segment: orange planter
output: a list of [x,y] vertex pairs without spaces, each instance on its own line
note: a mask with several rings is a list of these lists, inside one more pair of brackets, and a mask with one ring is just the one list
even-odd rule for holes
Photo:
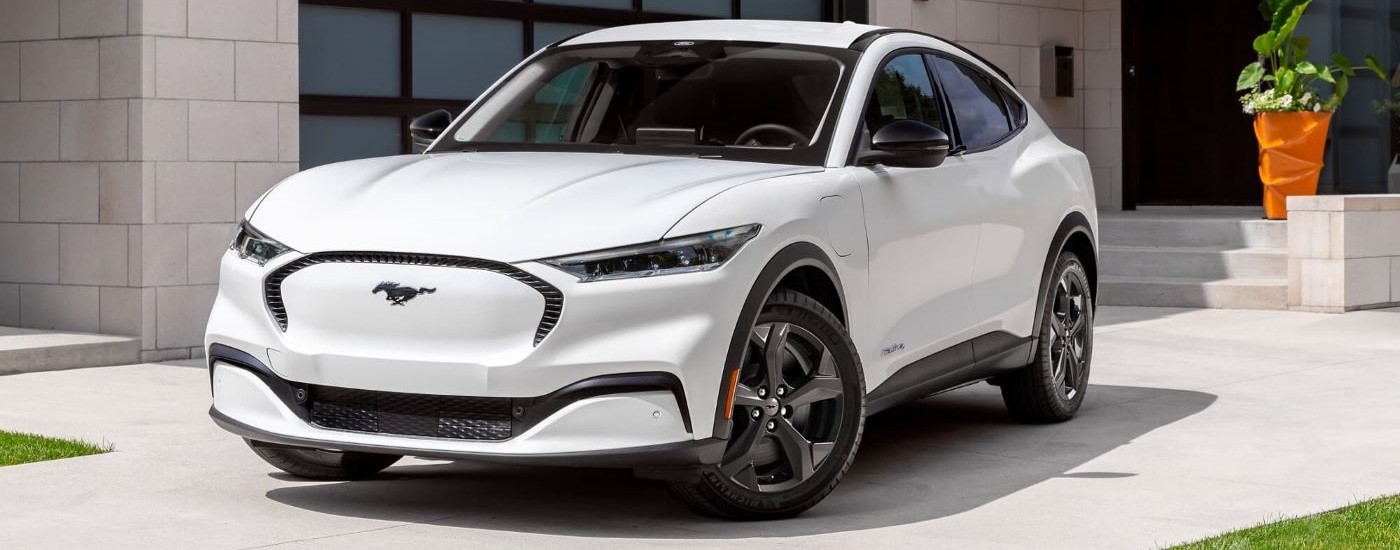
[[1295,112],[1291,113],[1261,113],[1255,117],[1254,128],[1260,151],[1259,174],[1264,186],[1264,206],[1268,219],[1283,219],[1287,217],[1286,198],[1293,195],[1315,195],[1320,174],[1331,116],[1331,112]]

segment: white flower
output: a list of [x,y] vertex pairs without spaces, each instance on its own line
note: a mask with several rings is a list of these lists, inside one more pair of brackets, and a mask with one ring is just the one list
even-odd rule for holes
[[1243,109],[1244,113],[1251,115],[1255,114],[1255,108],[1252,104],[1246,103]]
[[1313,105],[1313,112],[1320,112],[1322,108],[1322,103],[1318,103]]
[[1281,100],[1281,105],[1286,108],[1292,106],[1293,102],[1293,97],[1289,94],[1285,94]]
[[1300,100],[1300,104],[1304,105],[1308,104],[1312,97],[1310,92],[1306,92]]

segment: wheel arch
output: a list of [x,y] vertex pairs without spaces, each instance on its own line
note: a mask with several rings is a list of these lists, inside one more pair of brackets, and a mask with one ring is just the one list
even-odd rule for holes
[[842,323],[846,323],[846,303],[843,289],[835,265],[827,254],[818,246],[809,242],[797,242],[788,245],[778,251],[760,272],[746,297],[734,327],[721,375],[720,392],[716,400],[713,437],[728,439],[730,420],[725,418],[725,406],[727,401],[728,381],[734,369],[739,367],[749,335],[749,328],[756,320],[765,302],[777,290],[787,288],[807,294],[833,312]]
[[1061,222],[1049,247],[1043,267],[1038,291],[1032,335],[1040,335],[1043,314],[1051,283],[1050,279],[1058,259],[1062,252],[1068,250],[1074,252],[1080,259],[1088,276],[1091,292],[1092,305],[1096,308],[1098,304],[1098,284],[1099,280],[1097,248],[1093,229],[1084,214],[1076,211],[1068,214]]

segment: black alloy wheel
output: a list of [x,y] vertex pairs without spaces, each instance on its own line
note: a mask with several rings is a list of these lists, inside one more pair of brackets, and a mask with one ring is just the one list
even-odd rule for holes
[[745,355],[735,388],[729,444],[720,464],[706,468],[699,483],[673,483],[673,492],[702,512],[734,519],[771,519],[793,516],[813,506],[829,493],[852,462],[863,426],[864,388],[854,347],[840,322],[824,307],[809,297],[792,291],[779,291],[769,300],[748,335]]
[[1083,264],[1073,252],[1065,251],[1059,258],[1055,268],[1041,320],[1041,329],[1032,365],[999,379],[1004,401],[1013,417],[1027,422],[1042,423],[1067,421],[1074,416],[1082,404],[1087,390],[1092,356],[1094,304],[1091,285]]

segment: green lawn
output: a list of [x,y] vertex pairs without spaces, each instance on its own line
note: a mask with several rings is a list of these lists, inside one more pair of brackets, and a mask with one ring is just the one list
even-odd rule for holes
[[30,434],[0,431],[0,466],[5,466],[42,461],[104,453],[113,450],[112,444],[105,444],[101,446],[79,441],[59,439]]
[[1363,502],[1349,507],[1312,516],[1285,520],[1238,531],[1198,542],[1175,547],[1173,550],[1256,550],[1269,549],[1300,550],[1347,549],[1351,550],[1400,548],[1400,495]]

